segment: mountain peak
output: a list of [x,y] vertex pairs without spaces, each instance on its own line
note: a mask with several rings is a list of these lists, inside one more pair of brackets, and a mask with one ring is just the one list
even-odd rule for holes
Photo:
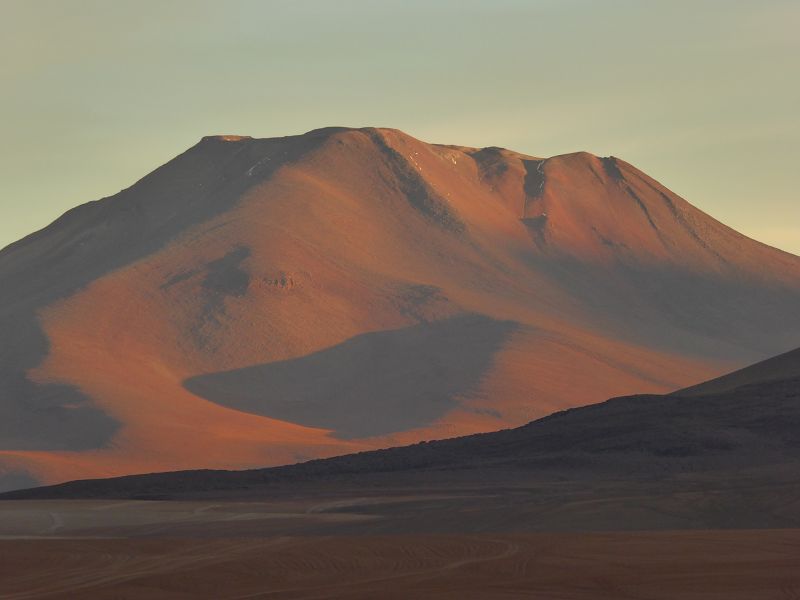
[[200,140],[204,142],[207,141],[234,142],[254,139],[250,136],[224,134],[226,135],[213,135],[205,136]]

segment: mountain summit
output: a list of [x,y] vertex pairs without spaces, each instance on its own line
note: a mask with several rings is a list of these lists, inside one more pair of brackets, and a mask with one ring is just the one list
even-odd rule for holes
[[121,193],[74,208],[47,227],[0,251],[0,484],[7,489],[42,482],[160,470],[268,466],[341,453],[515,426],[557,410],[625,394],[671,392],[797,345],[800,334],[800,258],[753,241],[714,220],[623,160],[578,153],[541,159],[498,148],[477,149],[424,143],[395,129],[327,128],[292,137],[261,139],[230,135],[210,136]]

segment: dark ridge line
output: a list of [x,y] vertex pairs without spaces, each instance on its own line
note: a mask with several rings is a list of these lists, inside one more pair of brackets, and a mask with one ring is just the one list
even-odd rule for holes
[[537,199],[543,196],[546,183],[546,175],[544,171],[544,166],[548,159],[535,160],[527,159],[522,159],[523,166],[525,170],[525,176],[523,184],[524,195],[521,219],[529,218],[527,214],[530,199]]
[[728,262],[719,253],[709,246],[695,230],[688,221],[683,213],[677,207],[671,198],[665,192],[649,182],[644,180],[649,187],[658,193],[673,216],[684,228],[690,235],[700,246],[713,255],[722,263]]
[[436,193],[410,164],[407,158],[389,145],[378,130],[368,127],[364,132],[383,155],[387,165],[395,176],[400,191],[410,204],[416,209],[427,219],[438,226],[455,234],[461,234],[465,232],[467,227],[456,215],[449,206],[446,200]]
[[607,175],[613,180],[619,182],[624,180],[624,176],[619,167],[616,157],[611,156],[607,157],[600,157],[600,160]]
[[639,207],[646,217],[650,225],[654,230],[657,234],[663,243],[664,243],[662,236],[649,211],[645,204],[632,188],[626,182],[625,186],[625,190],[628,194],[628,195],[634,199]]
[[663,246],[668,246],[661,232],[655,222],[649,210],[638,194],[634,191],[630,184],[626,179],[615,156],[599,158],[607,174],[621,187],[624,182],[624,188],[626,192],[636,203],[647,219],[650,225],[657,235]]

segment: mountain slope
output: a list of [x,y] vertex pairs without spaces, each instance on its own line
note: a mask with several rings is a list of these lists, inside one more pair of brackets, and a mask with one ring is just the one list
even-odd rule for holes
[[686,396],[699,396],[730,391],[743,386],[783,380],[800,379],[800,347],[798,349],[791,351],[700,384],[675,392],[675,395]]
[[0,251],[0,466],[7,486],[185,467],[238,468],[289,463],[315,457],[514,426],[560,409],[635,391],[657,393],[679,388],[792,346],[800,335],[800,259],[750,240],[708,217],[623,161],[584,153],[539,159],[496,148],[476,149],[426,144],[395,130],[332,128],[286,138],[209,137],[118,195],[74,209],[48,227]]
[[[749,501],[755,504],[776,493],[784,482],[796,483],[796,470],[800,460],[800,377],[776,379],[768,375],[764,379],[752,378],[748,384],[721,392],[695,396],[629,396],[559,412],[514,429],[355,454],[281,467],[243,471],[185,471],[76,482],[3,494],[4,499],[198,497],[211,492],[219,498],[292,493],[292,485],[302,492],[303,486],[323,481],[329,493],[357,489],[383,494],[396,490],[418,490],[437,485],[484,489],[497,493],[506,486],[522,488],[556,482],[563,486],[580,481],[631,483],[639,487],[627,490],[629,494],[639,493],[654,482],[660,482],[666,495],[691,483],[695,494],[709,493],[718,507],[739,499],[734,490],[738,478],[750,483]],[[800,353],[792,352],[783,359],[800,369]],[[592,491],[596,501],[610,491],[595,483]],[[744,370],[752,373],[772,361],[766,361]],[[800,514],[787,506],[795,525]]]

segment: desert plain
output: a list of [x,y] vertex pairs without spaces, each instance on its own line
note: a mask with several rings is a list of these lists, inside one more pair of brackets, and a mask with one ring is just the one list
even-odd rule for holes
[[[69,500],[10,501],[0,505],[0,597],[10,600],[45,598],[207,598],[212,599],[415,598],[671,599],[796,598],[800,595],[800,529],[615,531],[546,531],[512,532],[520,506],[508,508],[508,497],[463,493],[456,497],[439,494],[327,497],[320,491],[316,499],[278,498],[268,501],[195,500],[191,501]],[[555,507],[544,502],[537,508],[539,516],[562,512],[575,517],[598,510],[589,500],[576,500],[571,506]],[[563,518],[561,526],[568,530],[569,518]],[[459,526],[470,533],[452,533]]]

